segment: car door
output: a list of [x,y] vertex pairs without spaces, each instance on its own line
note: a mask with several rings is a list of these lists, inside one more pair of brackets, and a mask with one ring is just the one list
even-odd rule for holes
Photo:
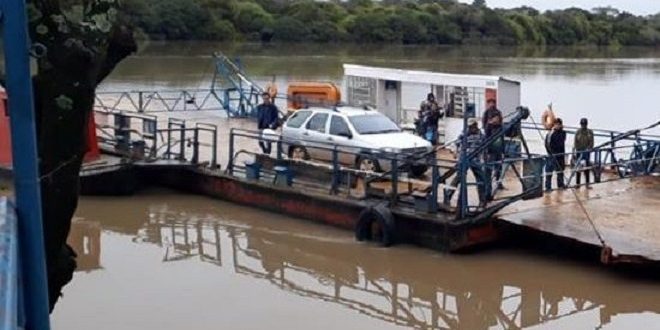
[[304,146],[307,141],[303,141],[303,134],[306,129],[304,126],[309,118],[313,112],[304,110],[299,110],[288,118],[282,130],[282,135],[284,139],[285,150],[287,150],[290,145],[294,145],[300,144]]
[[[353,134],[346,120],[341,116],[333,114],[330,119],[328,141],[338,146],[339,152],[338,159],[339,157],[339,162],[345,165],[352,165],[355,156],[350,153],[354,151],[352,147]],[[330,159],[332,159],[332,155],[330,155]]]
[[308,120],[305,126],[305,129],[302,134],[302,139],[306,141],[308,155],[313,159],[326,160],[330,159],[332,156],[328,157],[329,151],[327,150],[328,146],[327,123],[329,118],[329,114],[324,112],[317,112]]

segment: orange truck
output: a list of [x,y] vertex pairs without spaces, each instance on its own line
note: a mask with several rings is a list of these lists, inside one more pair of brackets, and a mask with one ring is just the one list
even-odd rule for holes
[[299,109],[311,106],[336,106],[341,100],[341,93],[339,88],[335,84],[327,82],[296,82],[289,84],[287,91],[288,107],[288,112],[293,112]]

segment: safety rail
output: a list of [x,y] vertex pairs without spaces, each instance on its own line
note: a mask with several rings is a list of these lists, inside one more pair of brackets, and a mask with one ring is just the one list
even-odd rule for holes
[[[424,197],[430,212],[457,212],[457,220],[480,221],[488,218],[504,207],[519,200],[537,198],[543,196],[543,183],[546,178],[546,164],[554,161],[555,157],[577,158],[582,153],[572,152],[561,155],[536,154],[521,150],[522,141],[506,138],[505,157],[499,161],[484,161],[482,157],[491,141],[486,141],[480,149],[464,158],[452,159],[441,159],[436,157],[437,149],[412,155],[387,153],[381,150],[347,147],[327,142],[304,143],[307,153],[324,154],[316,164],[327,164],[331,177],[329,193],[337,195],[340,191],[342,182],[352,177],[360,177],[364,179],[366,193],[372,183],[389,181],[388,192],[381,195],[391,206],[411,202],[401,197],[415,195]],[[660,141],[633,139],[631,144],[615,146],[605,143],[589,151],[591,165],[587,166],[577,161],[560,172],[567,178],[566,187],[577,187],[573,180],[577,173],[591,170],[594,174],[594,184],[609,182],[631,177],[649,175],[660,171]],[[227,167],[228,173],[233,175],[235,169],[246,170],[235,162],[240,153],[258,154],[235,149],[236,139],[241,138],[253,140],[255,146],[260,142],[274,144],[275,160],[281,162],[292,159],[289,148],[303,145],[299,141],[288,139],[278,135],[240,129],[231,129],[229,140],[229,161]],[[422,189],[413,186],[411,182],[415,179],[405,174],[413,163],[427,168],[430,179]],[[517,194],[500,198],[494,198],[511,170],[521,188]],[[360,157],[369,157],[380,163],[384,170],[379,172],[362,171],[355,167],[355,161]],[[477,204],[467,189],[485,189]],[[478,168],[480,175],[469,182],[468,173],[471,168]],[[460,193],[455,205],[451,197],[456,190]],[[293,182],[303,187],[313,183],[301,181]],[[408,190],[401,191],[401,183],[408,183]],[[498,168],[502,172],[498,180],[494,174]],[[603,173],[609,170],[615,175],[604,177]],[[444,203],[439,201],[442,188]],[[614,155],[629,155],[622,158]],[[484,200],[490,197],[491,203]]]
[[97,110],[128,111],[142,113],[175,112],[173,111],[201,111],[224,110],[225,106],[224,102],[214,89],[188,89],[184,90],[146,90],[124,91],[110,92],[112,91],[101,91],[96,93],[94,109]]
[[[109,147],[113,148],[113,151],[128,157],[129,156],[140,158],[157,158],[158,138],[157,133],[158,117],[139,113],[104,110],[95,110],[95,119],[98,139],[100,143]],[[148,154],[143,153],[148,150]]]
[[[604,129],[594,128],[590,128],[594,133],[594,137],[598,137],[603,138],[612,139],[625,132]],[[523,130],[543,131],[545,132],[549,131],[543,126],[543,124],[531,122],[523,122],[521,126]],[[629,137],[624,140],[636,140],[638,136],[642,140],[660,140],[660,135],[652,134],[646,134],[640,133],[633,137]],[[567,134],[571,134],[573,135],[581,128],[572,126],[563,126],[563,128]]]
[[[160,128],[157,117],[139,113],[102,110],[95,110],[98,141],[112,152],[126,158],[150,161],[155,161],[165,159],[173,159],[194,164],[208,163],[210,167],[217,167],[218,162],[217,153],[217,125],[202,123],[197,123],[189,128],[184,120],[170,118],[167,123],[167,128]],[[201,147],[206,147],[207,152],[202,152]],[[200,161],[203,157],[205,161]]]
[[[158,156],[167,159],[173,159],[181,161],[186,161],[195,164],[207,163],[210,167],[214,168],[218,166],[217,157],[217,126],[210,124],[196,123],[194,127],[185,127],[185,121],[181,124],[177,122],[174,124],[170,121],[167,128],[163,129],[156,129],[161,136],[166,133],[167,138],[164,139],[165,152]],[[200,161],[200,157],[204,154],[200,150],[200,146],[207,147],[209,151],[209,155],[207,155],[208,161]],[[210,136],[207,140],[202,137],[203,132]],[[173,151],[178,145],[178,151]]]
[[[325,142],[317,142],[313,144],[304,144],[308,152],[324,152],[331,175],[331,179],[329,193],[335,195],[339,194],[342,182],[354,178],[363,178],[365,186],[365,194],[376,182],[386,182],[388,191],[383,192],[379,197],[388,202],[390,206],[395,206],[403,202],[410,204],[411,200],[405,201],[400,198],[406,196],[411,197],[416,191],[427,195],[428,210],[434,213],[444,209],[438,202],[438,190],[446,185],[447,174],[455,170],[458,162],[454,160],[443,160],[435,158],[435,150],[431,150],[414,154],[393,153],[375,149],[347,147]],[[280,135],[264,134],[260,132],[234,128],[230,131],[229,142],[229,158],[227,169],[228,174],[234,175],[236,169],[245,170],[244,166],[235,164],[238,154],[258,154],[236,149],[236,139],[242,138],[254,141],[255,146],[258,142],[270,143],[275,146],[275,161],[292,160],[287,149],[300,145],[298,141],[285,138]],[[420,187],[413,184],[415,178],[409,174],[411,166],[424,166],[431,172],[431,182]],[[360,170],[354,162],[362,157],[367,157],[377,162],[385,171],[379,172]],[[294,181],[294,184],[304,186],[314,185],[309,182]],[[401,192],[402,182],[407,189]],[[356,197],[351,195],[349,188],[347,192],[349,197]],[[451,211],[445,208],[444,211]],[[385,188],[383,184],[379,186]]]

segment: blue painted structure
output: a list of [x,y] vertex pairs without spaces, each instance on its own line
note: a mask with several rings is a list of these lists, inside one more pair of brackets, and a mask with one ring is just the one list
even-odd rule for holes
[[18,325],[18,259],[17,222],[14,206],[4,197],[0,197],[0,329],[16,329]]
[[6,88],[10,113],[10,122],[12,134],[13,163],[16,201],[18,244],[21,269],[21,280],[17,290],[23,298],[17,306],[25,311],[24,328],[32,330],[45,330],[50,328],[45,255],[43,235],[40,192],[34,107],[30,67],[30,45],[27,28],[26,6],[24,0],[5,0],[1,2],[3,35],[5,58]]
[[211,87],[212,91],[221,102],[230,117],[237,117],[256,116],[256,108],[259,103],[259,99],[264,90],[245,73],[238,60],[232,61],[228,57],[221,53],[214,53],[215,68],[213,80]]

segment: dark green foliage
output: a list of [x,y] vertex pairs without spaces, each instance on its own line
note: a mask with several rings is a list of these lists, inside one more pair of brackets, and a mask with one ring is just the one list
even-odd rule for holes
[[346,1],[278,0],[125,0],[129,19],[153,38],[179,39],[248,40],[267,40],[301,42],[343,42],[417,44],[490,44],[513,45],[637,45],[660,46],[660,16],[640,17],[610,7],[596,8],[590,11],[572,8],[541,13],[533,8],[525,7],[505,10],[489,8],[485,0],[475,0],[471,4],[461,3],[455,0],[350,0]]

